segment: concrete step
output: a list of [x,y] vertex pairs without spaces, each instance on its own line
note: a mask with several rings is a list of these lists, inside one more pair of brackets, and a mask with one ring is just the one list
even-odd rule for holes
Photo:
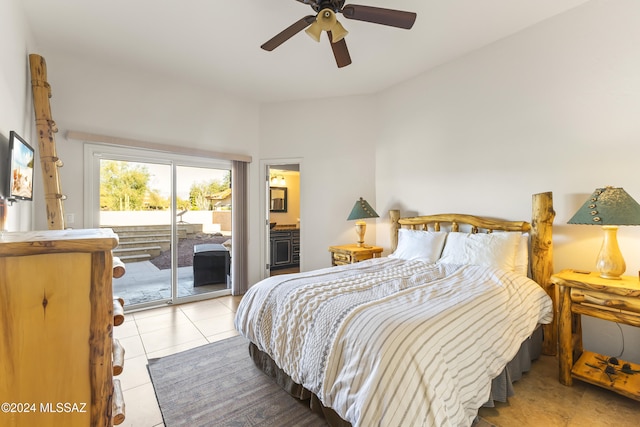
[[145,230],[169,230],[171,225],[165,224],[158,224],[156,225],[102,225],[105,227],[111,228],[115,231],[116,230],[126,231]]
[[[170,240],[172,234],[168,233],[147,233],[149,232],[141,233],[137,233],[125,232],[123,233],[117,233],[120,241],[124,240],[129,241],[138,241],[158,239],[159,240]],[[178,231],[178,238],[181,239],[187,238],[187,234],[183,231]]]
[[143,248],[151,247],[160,246],[162,251],[170,250],[171,244],[170,239],[158,239],[124,240],[121,239],[117,248],[120,249]]
[[[160,230],[156,232],[152,230],[126,231],[117,231],[113,230],[119,237],[119,241],[126,240],[135,240],[164,239],[170,239],[171,235],[169,230]],[[188,233],[184,230],[178,230],[177,234],[178,238],[188,238]]]
[[113,254],[118,257],[122,260],[129,256],[146,254],[153,258],[159,256],[162,250],[161,246],[147,246],[127,248],[120,248],[119,246],[113,250]]
[[155,234],[143,233],[145,234],[139,233],[130,233],[132,234],[126,233],[117,233],[120,241],[124,240],[129,241],[141,241],[158,239],[159,240],[170,240],[170,233],[159,233]]
[[114,232],[120,236],[126,236],[149,235],[170,235],[171,231],[168,227],[166,228],[149,228],[127,227],[110,227]]
[[[119,236],[119,246],[113,251],[114,256],[118,256],[123,262],[135,262],[153,259],[158,256],[163,251],[169,250],[171,245],[171,229],[170,225],[130,225],[126,226],[106,226],[103,228],[110,228]],[[202,224],[177,224],[177,235],[179,239],[188,238],[202,232]]]
[[137,255],[127,255],[120,257],[121,261],[125,263],[139,262],[144,261],[148,261],[153,258],[148,254],[139,254]]
[[[170,225],[163,225],[126,225],[122,226],[118,225],[103,225],[102,228],[111,228],[116,233],[145,233],[149,234],[164,233],[170,233],[171,228]],[[196,234],[202,232],[202,224],[177,224],[177,228],[180,233],[184,232],[188,235]]]

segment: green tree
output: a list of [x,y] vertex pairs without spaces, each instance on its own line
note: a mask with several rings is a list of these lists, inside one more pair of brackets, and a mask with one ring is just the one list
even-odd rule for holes
[[185,200],[179,197],[176,197],[176,202],[177,208],[179,211],[186,210],[191,208],[191,203],[189,200]]
[[230,171],[221,179],[214,179],[204,182],[196,182],[191,185],[189,195],[189,199],[191,203],[191,208],[197,210],[210,210],[212,207],[212,202],[208,197],[221,192],[229,188],[230,188]]
[[222,181],[222,185],[223,189],[226,189],[231,187],[231,171],[228,171],[225,175]]
[[147,167],[133,164],[128,162],[108,160],[102,160],[100,166],[101,170],[100,175],[101,179],[100,186],[100,205],[102,210],[126,211],[141,210],[145,208],[145,198],[148,194],[148,184],[150,176]]
[[149,190],[145,199],[145,209],[152,210],[168,210],[170,207],[170,201],[167,197],[163,197],[158,190]]

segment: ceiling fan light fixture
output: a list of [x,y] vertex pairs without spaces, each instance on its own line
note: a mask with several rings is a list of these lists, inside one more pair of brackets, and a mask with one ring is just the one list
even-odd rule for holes
[[344,39],[348,32],[341,24],[338,20],[336,22],[331,30],[332,36],[332,43],[334,43]]
[[305,31],[309,36],[317,42],[320,42],[320,37],[323,30],[322,29],[320,25],[317,21],[314,21]]
[[334,25],[336,24],[337,20],[335,13],[330,9],[327,8],[320,11],[317,16],[316,20],[324,31],[331,31]]
[[332,36],[331,40],[333,44],[343,39],[348,33],[348,32],[337,19],[335,14],[332,10],[327,8],[322,10],[317,14],[316,19],[305,31],[307,34],[317,42],[320,42],[321,35],[322,31],[331,32]]

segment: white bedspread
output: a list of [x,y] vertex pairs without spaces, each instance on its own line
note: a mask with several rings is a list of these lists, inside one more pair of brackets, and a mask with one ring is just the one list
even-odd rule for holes
[[331,407],[344,419],[356,426],[471,426],[478,409],[488,399],[491,380],[500,373],[538,323],[550,323],[553,313],[551,299],[536,283],[525,277],[501,270],[474,266],[441,265],[387,258],[378,258],[359,263],[293,275],[274,276],[254,285],[242,299],[235,321],[237,330],[270,356],[292,379],[317,395],[325,406]]

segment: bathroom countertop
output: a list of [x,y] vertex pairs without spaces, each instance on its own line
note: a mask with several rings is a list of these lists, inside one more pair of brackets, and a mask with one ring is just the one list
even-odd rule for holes
[[290,230],[299,229],[299,227],[295,224],[281,224],[283,225],[277,224],[272,230],[276,231],[283,230]]

